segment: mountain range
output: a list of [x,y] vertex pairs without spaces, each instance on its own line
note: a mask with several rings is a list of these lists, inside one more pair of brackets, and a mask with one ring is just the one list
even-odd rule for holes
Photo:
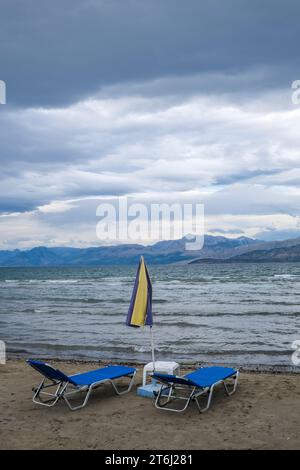
[[278,262],[300,262],[300,238],[298,239],[294,239],[277,242],[267,242],[252,246],[251,249],[245,251],[239,254],[231,256],[219,258],[205,257],[207,258],[200,258],[190,261],[190,264],[213,262],[230,263],[238,262],[243,263],[251,262],[255,263]]
[[104,246],[85,248],[61,247],[38,247],[26,250],[0,251],[0,266],[7,267],[62,266],[90,266],[113,265],[131,265],[137,263],[141,255],[144,255],[148,263],[155,264],[221,262],[285,262],[289,261],[296,262],[300,261],[300,238],[278,241],[267,242],[246,237],[228,238],[221,236],[205,235],[203,249],[196,251],[186,251],[186,243],[191,241],[188,236],[177,240],[161,241],[149,246],[145,246],[137,244],[127,244],[111,246]]

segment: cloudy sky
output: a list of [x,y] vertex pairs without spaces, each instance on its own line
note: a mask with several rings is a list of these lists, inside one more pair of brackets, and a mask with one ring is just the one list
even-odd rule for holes
[[84,246],[102,244],[96,235],[96,209],[99,203],[127,197],[136,202],[191,202],[205,204],[205,227],[207,233],[231,236],[253,236],[258,233],[300,233],[300,106],[292,102],[292,82],[300,79],[299,27],[300,5],[299,0],[203,0],[53,0],[49,2],[34,0],[0,0],[0,79],[5,81],[7,89],[6,105],[0,105],[0,249],[63,245]]

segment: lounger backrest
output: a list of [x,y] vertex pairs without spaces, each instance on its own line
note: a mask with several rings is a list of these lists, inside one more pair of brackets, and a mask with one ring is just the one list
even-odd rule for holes
[[70,378],[58,369],[53,368],[52,366],[46,363],[39,361],[31,360],[27,360],[27,361],[33,368],[46,377],[51,380],[61,381],[64,382],[68,382],[74,384],[74,383],[71,378]]
[[175,375],[166,374],[154,373],[153,372],[152,377],[155,379],[157,379],[168,384],[173,384],[171,383],[189,386],[198,386],[191,380],[187,379],[183,377],[179,377]]

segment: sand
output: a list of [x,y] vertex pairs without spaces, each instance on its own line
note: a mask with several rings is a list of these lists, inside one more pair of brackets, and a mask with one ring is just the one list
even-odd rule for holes
[[[222,388],[216,393],[210,411],[200,415],[193,403],[184,414],[163,412],[154,408],[153,400],[136,396],[135,389],[128,394],[121,396],[114,395],[110,386],[105,385],[94,392],[86,408],[71,413],[63,401],[59,402],[54,408],[44,408],[33,403],[31,389],[40,379],[39,375],[22,360],[11,360],[4,366],[0,365],[0,449],[142,449],[157,450],[212,449],[300,449],[300,375],[261,373],[241,373],[239,387],[235,395],[226,398]],[[56,362],[57,366],[68,373],[74,373],[99,367],[93,363]],[[135,384],[142,382],[140,370]]]

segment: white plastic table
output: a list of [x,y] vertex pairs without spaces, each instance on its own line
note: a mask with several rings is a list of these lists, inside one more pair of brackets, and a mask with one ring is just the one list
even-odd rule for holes
[[[171,374],[172,375],[180,375],[180,367],[178,363],[177,362],[167,361],[155,361],[155,372]],[[152,373],[153,373],[153,362],[150,362],[144,366],[143,373],[143,386],[145,386],[147,381],[147,374]]]

